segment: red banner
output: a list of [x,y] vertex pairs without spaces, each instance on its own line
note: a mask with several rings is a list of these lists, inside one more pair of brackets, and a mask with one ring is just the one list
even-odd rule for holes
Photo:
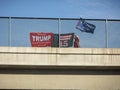
[[30,39],[32,47],[52,47],[53,37],[53,33],[45,33],[39,32],[41,33],[31,32],[30,35]]

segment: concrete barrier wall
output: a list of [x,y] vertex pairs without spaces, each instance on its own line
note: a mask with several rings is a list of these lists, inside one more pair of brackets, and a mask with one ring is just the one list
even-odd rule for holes
[[[21,47],[0,47],[0,89],[40,89],[63,90],[120,90],[120,49],[114,49],[90,48],[41,48]],[[30,69],[31,70],[24,70],[23,66],[31,66],[29,67],[35,66],[44,67],[44,68],[43,72],[41,68],[34,68],[34,70]],[[18,69],[9,69],[13,66],[16,68],[19,66],[22,66]],[[62,67],[72,67],[66,69]],[[99,69],[95,70],[96,67],[100,67]],[[108,67],[107,69],[105,68],[100,68],[103,67]],[[54,70],[53,69],[49,67],[54,67]],[[77,69],[73,67],[78,67]],[[90,69],[88,69],[92,67],[94,68]],[[19,73],[19,71],[22,72],[23,73]],[[59,69],[56,68],[59,67]],[[88,68],[83,68],[86,67]],[[21,67],[21,71],[20,70]]]
[[42,65],[57,66],[120,66],[120,49],[113,49],[95,48],[40,48],[22,47],[0,47],[0,65],[39,65],[44,66]]

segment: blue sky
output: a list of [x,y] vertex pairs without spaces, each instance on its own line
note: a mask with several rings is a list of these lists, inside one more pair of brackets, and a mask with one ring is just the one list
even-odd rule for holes
[[57,18],[77,18],[81,17],[86,18],[96,18],[103,19],[107,18],[112,19],[120,19],[120,0],[0,0],[0,16],[5,16],[22,17],[45,17],[50,18],[48,17]]
[[[80,17],[88,19],[119,19],[120,21],[120,0],[0,0],[0,17],[31,17],[50,18],[80,18]],[[49,32],[58,33],[58,20],[51,20],[23,19],[12,19],[11,26],[11,40],[12,46],[31,46],[30,42],[29,33],[32,32]],[[61,20],[61,27],[60,33],[75,33],[79,36],[80,40],[80,43],[81,47],[87,48],[91,47],[94,48],[105,48],[106,46],[106,36],[105,25],[105,21],[93,21],[87,20],[91,23],[97,26],[96,27],[94,34],[83,33],[78,30],[75,29],[76,23],[77,25],[78,20]],[[108,24],[108,43],[110,48],[120,48],[120,22],[115,22],[109,21]],[[7,19],[0,19],[0,46],[8,46],[9,44],[9,20]]]

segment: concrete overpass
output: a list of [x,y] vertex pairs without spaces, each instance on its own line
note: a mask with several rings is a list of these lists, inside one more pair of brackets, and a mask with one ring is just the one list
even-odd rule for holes
[[109,49],[103,48],[41,48],[21,47],[0,47],[0,89],[49,89],[76,90],[120,90],[120,49],[116,48],[107,48]]

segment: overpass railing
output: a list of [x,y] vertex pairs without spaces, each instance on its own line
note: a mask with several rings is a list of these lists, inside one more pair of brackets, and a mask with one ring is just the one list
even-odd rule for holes
[[80,18],[42,18],[24,17],[0,17],[0,46],[20,47],[31,47],[30,38],[30,32],[50,32],[58,34],[67,33],[75,33],[80,39],[80,48],[120,48],[120,20],[108,19],[85,19],[85,21],[95,25],[96,26],[95,30],[93,34],[84,32],[82,32],[79,30],[78,30],[75,28],[77,23],[79,19]]

